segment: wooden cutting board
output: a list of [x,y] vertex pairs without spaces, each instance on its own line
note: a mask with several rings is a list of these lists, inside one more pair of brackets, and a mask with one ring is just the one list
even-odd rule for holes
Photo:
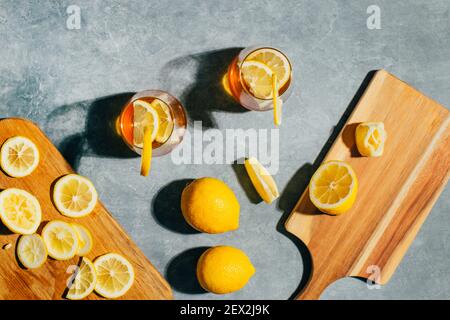
[[[433,205],[449,179],[450,157],[450,118],[448,110],[385,71],[380,69],[374,76],[324,160],[342,160],[347,162],[355,169],[359,182],[358,196],[351,210],[340,216],[334,216],[323,214],[314,207],[310,201],[308,187],[304,192],[285,224],[286,229],[303,241],[309,250],[312,262],[312,273],[306,286],[297,298],[302,299],[318,299],[325,288],[334,281],[347,276],[369,278],[383,284],[389,280],[429,213]],[[365,121],[383,121],[388,134],[384,155],[379,158],[367,158],[359,156],[355,144],[354,134],[356,125]]]
[[[37,146],[41,153],[41,159],[38,168],[30,175],[24,178],[12,178],[0,171],[0,190],[12,187],[23,189],[35,195],[41,204],[43,215],[43,222],[39,232],[48,220],[59,219],[70,222],[75,221],[84,225],[91,231],[94,239],[94,247],[87,257],[93,259],[100,255],[110,252],[120,253],[128,259],[132,264],[136,273],[134,285],[122,298],[127,299],[172,299],[171,288],[150,262],[100,202],[89,216],[77,219],[66,218],[59,213],[52,203],[51,196],[52,185],[59,177],[73,172],[71,167],[40,129],[31,122],[21,119],[1,119],[0,124],[0,145],[9,137],[20,135],[30,138]],[[26,270],[21,268],[16,258],[15,251],[18,235],[12,234],[0,223],[0,300],[7,299],[62,299],[66,287],[66,283],[71,274],[65,272],[70,265],[76,265],[80,260],[76,257],[68,261],[56,261],[50,258],[43,267],[35,270]],[[1,247],[9,243],[13,244],[10,249],[6,250]],[[101,299],[93,292],[88,299]]]

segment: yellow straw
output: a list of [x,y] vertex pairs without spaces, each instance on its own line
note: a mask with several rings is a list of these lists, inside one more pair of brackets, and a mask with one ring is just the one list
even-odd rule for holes
[[149,173],[151,168],[152,152],[152,130],[147,126],[144,130],[143,149],[141,159],[141,175],[144,176],[148,176]]
[[278,104],[278,96],[279,92],[278,88],[277,75],[273,72],[272,79],[272,88],[274,116],[274,122],[277,126],[281,124],[281,110],[282,109],[278,110],[282,106]]

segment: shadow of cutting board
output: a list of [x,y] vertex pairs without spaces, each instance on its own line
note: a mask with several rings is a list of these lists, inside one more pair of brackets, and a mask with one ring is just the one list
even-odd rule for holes
[[[374,76],[324,160],[342,160],[348,162],[354,169],[360,182],[356,201],[351,210],[341,216],[334,216],[323,214],[314,207],[309,198],[309,189],[305,190],[285,224],[286,229],[303,241],[311,254],[312,272],[309,281],[297,299],[318,299],[325,288],[334,281],[347,276],[368,278],[382,284],[389,280],[429,213],[433,205],[449,179],[450,159],[450,120],[449,111],[385,71],[380,69]],[[366,121],[383,121],[388,134],[384,155],[379,158],[367,158],[359,156],[354,139],[356,124]]]
[[[41,157],[39,166],[32,174],[24,178],[10,178],[0,170],[0,190],[12,187],[23,189],[35,195],[41,204],[43,216],[40,231],[45,223],[53,219],[58,219],[70,222],[75,221],[84,225],[91,231],[94,239],[94,247],[87,257],[93,260],[98,256],[110,252],[119,253],[126,257],[133,265],[135,272],[135,282],[129,291],[121,298],[126,299],[172,299],[171,288],[150,262],[100,202],[89,216],[77,219],[66,218],[59,213],[52,203],[51,197],[52,185],[59,177],[73,172],[71,167],[39,128],[31,122],[21,119],[1,119],[0,124],[0,146],[9,137],[19,135],[27,137],[35,143],[40,151]],[[0,300],[7,299],[62,299],[66,287],[66,283],[70,276],[66,271],[70,265],[76,265],[80,260],[76,257],[67,261],[56,261],[50,258],[40,269],[28,270],[21,268],[15,255],[18,236],[9,232],[0,222]],[[8,251],[2,248],[6,243],[11,243],[12,247]],[[87,299],[101,299],[93,292]]]

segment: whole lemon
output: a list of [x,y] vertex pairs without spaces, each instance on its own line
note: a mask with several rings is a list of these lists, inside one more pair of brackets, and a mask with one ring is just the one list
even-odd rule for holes
[[200,284],[205,290],[218,294],[224,294],[233,292],[243,288],[256,271],[247,255],[239,249],[229,246],[218,246],[206,250],[201,256],[197,264],[197,277]]
[[233,191],[222,181],[214,178],[206,177],[195,180],[187,186],[186,186],[182,193],[181,202],[182,213],[185,219],[191,226],[199,231],[209,233],[221,233],[238,229],[239,225],[239,219],[240,205]]

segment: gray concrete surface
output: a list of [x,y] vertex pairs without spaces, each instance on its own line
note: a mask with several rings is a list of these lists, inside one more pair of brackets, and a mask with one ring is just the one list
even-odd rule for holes
[[[374,69],[385,68],[444,105],[450,107],[450,4],[448,0],[400,1],[365,0],[359,1],[233,1],[80,1],[12,1],[0,0],[0,117],[26,117],[37,122],[80,173],[93,179],[104,203],[174,288],[175,298],[212,299],[287,299],[294,293],[302,277],[303,263],[295,243],[276,229],[282,215],[291,210],[311,173],[311,166],[368,72]],[[139,158],[131,158],[107,138],[104,121],[109,111],[122,104],[125,98],[123,93],[152,88],[164,89],[178,97],[188,110],[190,120],[202,120],[205,126],[220,128],[272,128],[272,116],[267,113],[243,112],[219,90],[218,79],[236,48],[254,44],[267,44],[282,47],[291,58],[295,71],[295,89],[285,106],[285,118],[280,133],[280,169],[275,178],[282,193],[281,199],[272,205],[250,202],[254,192],[238,179],[240,169],[234,170],[231,165],[198,165],[174,166],[170,157],[154,159],[152,175],[148,178],[139,177]],[[450,298],[450,214],[450,190],[447,186],[389,284],[378,290],[369,290],[363,281],[344,278],[330,286],[323,295],[322,299],[401,299]],[[212,176],[222,179],[234,189],[241,204],[241,226],[238,231],[219,235],[194,234],[180,219],[178,199],[183,179]],[[229,295],[218,296],[201,292],[193,277],[192,268],[202,247],[219,244],[236,245],[247,252],[257,269],[256,275],[243,290]],[[381,8],[381,30],[370,30],[366,27],[367,7],[374,4]],[[81,8],[81,30],[68,30],[66,7],[73,4]]]

